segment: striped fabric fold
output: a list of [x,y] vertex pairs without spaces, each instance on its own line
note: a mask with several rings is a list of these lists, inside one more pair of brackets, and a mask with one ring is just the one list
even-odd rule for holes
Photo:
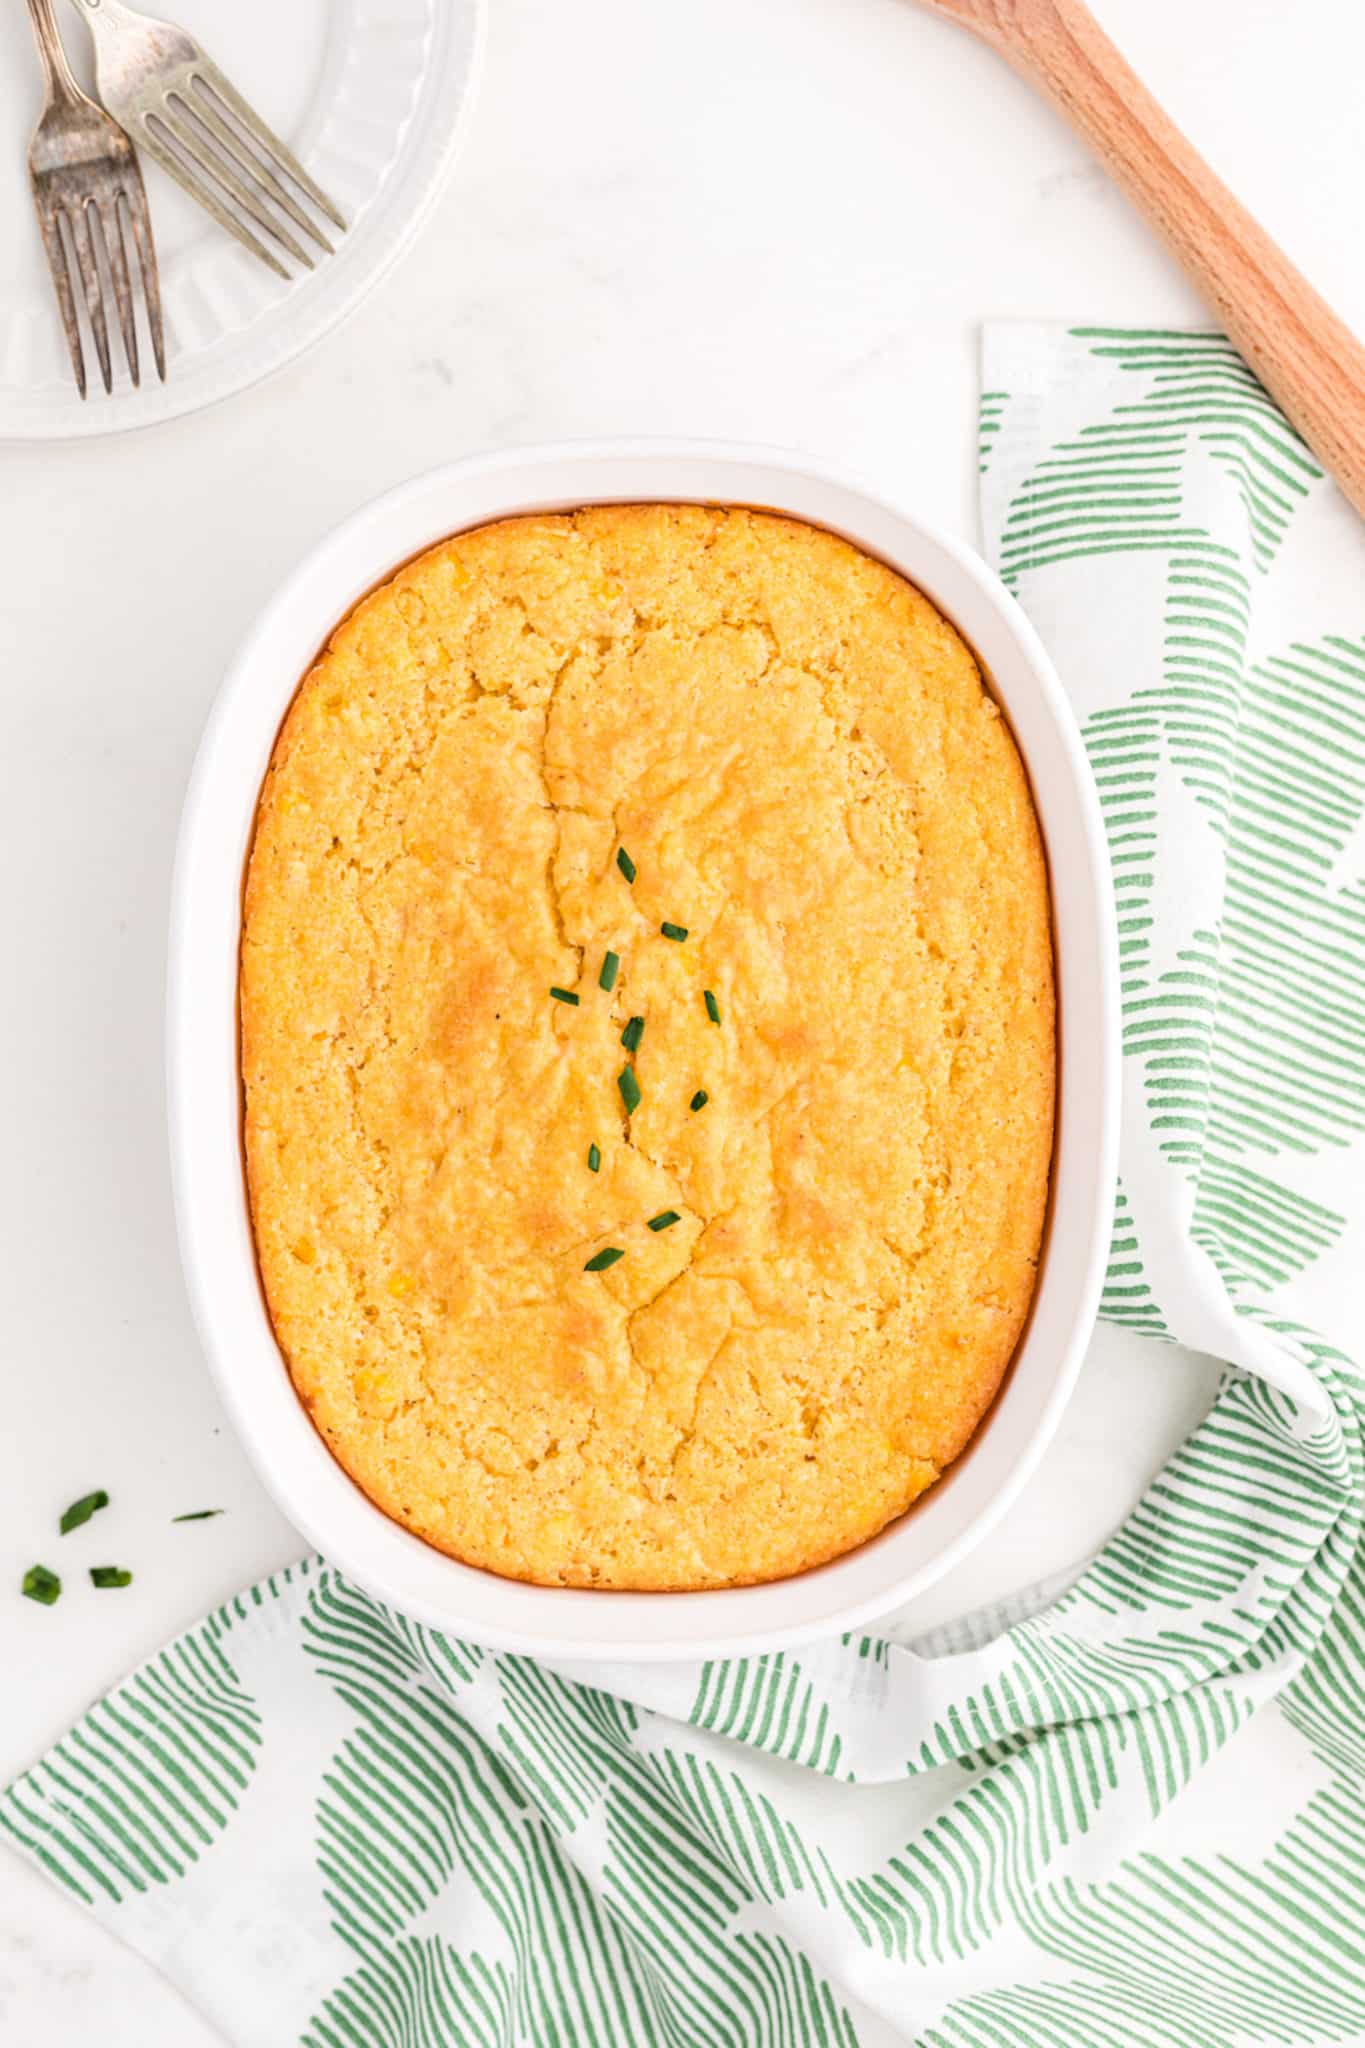
[[1218,334],[1007,325],[986,335],[980,464],[985,544],[1048,643],[1076,707],[1099,788],[1119,895],[1125,1069],[1122,1177],[1102,1313],[1115,1324],[1228,1362],[1214,1407],[1096,1559],[1041,1613],[1006,1612],[914,1648],[862,1635],[783,1655],[683,1668],[549,1666],[444,1638],[386,1610],[315,1558],[249,1591],[147,1662],[0,1798],[0,1834],[148,1958],[240,2048],[994,2048],[1323,2048],[1365,2040],[1365,1423],[1359,1273],[1365,1261],[1365,535],[1246,369]]

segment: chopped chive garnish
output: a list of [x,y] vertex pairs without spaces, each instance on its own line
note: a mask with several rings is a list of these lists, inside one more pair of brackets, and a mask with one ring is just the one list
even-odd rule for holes
[[600,1169],[602,1156],[599,1148],[594,1142],[589,1149],[587,1157],[587,1162],[590,1172],[597,1173]]
[[616,858],[617,866],[628,884],[633,884],[637,874],[636,865],[623,846],[618,848]]
[[689,1106],[693,1112],[701,1110],[707,1103],[709,1099],[708,1091],[700,1088],[692,1097]]
[[669,922],[663,922],[660,927],[662,935],[671,940],[678,942],[685,942],[689,935],[689,929]]
[[122,1588],[132,1583],[133,1575],[131,1571],[111,1566],[103,1566],[90,1568],[90,1578],[93,1586],[99,1589]]
[[615,986],[620,964],[619,955],[609,949],[605,954],[599,976],[599,987],[609,993]]
[[719,1025],[721,1021],[721,1015],[719,1005],[716,997],[712,991],[706,990],[703,995],[707,1014],[712,1023]]
[[645,1022],[643,1016],[633,1016],[628,1022],[621,1035],[620,1043],[629,1052],[633,1054],[638,1050],[642,1038]]
[[60,1577],[42,1565],[35,1565],[26,1572],[22,1581],[23,1596],[48,1606],[55,1604],[61,1594],[62,1586]]
[[618,1076],[618,1086],[628,1115],[634,1113],[641,1101],[641,1091],[633,1069],[627,1065]]
[[577,1007],[581,1001],[578,994],[553,985],[549,992],[552,998],[567,1005]]
[[606,1270],[625,1257],[624,1249],[613,1247],[606,1247],[585,1263],[584,1271],[593,1273]]
[[194,1511],[178,1515],[171,1519],[173,1524],[196,1522],[216,1517],[226,1512],[220,1508]]
[[69,1506],[60,1518],[60,1533],[66,1534],[89,1521],[95,1512],[109,1506],[109,1496],[107,1491],[100,1489],[80,1498]]
[[647,1228],[653,1232],[660,1232],[681,1221],[679,1213],[671,1210],[665,1210],[648,1221]]

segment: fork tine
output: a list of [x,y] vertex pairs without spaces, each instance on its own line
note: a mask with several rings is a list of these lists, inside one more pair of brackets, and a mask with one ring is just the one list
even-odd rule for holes
[[189,113],[209,130],[225,153],[230,155],[267,197],[283,209],[300,229],[309,236],[328,254],[334,253],[332,243],[275,174],[274,170],[218,112],[201,79],[198,90],[185,97],[184,102]]
[[68,264],[66,245],[61,234],[59,209],[50,209],[38,200],[37,213],[79,393],[83,401],[87,395],[87,380],[83,350]]
[[130,277],[119,211],[117,193],[110,197],[104,197],[95,202],[110,273],[114,288],[119,324],[130,378],[135,389],[140,386],[140,365]]
[[152,340],[153,352],[160,380],[164,383],[166,378],[166,360],[163,319],[159,288],[159,277],[154,245],[151,234],[149,213],[141,173],[134,158],[129,168],[122,195],[138,256],[147,318]]
[[112,371],[102,286],[88,220],[88,206],[83,206],[68,214],[68,224],[106,395],[112,392]]
[[286,249],[304,268],[314,268],[314,259],[277,218],[269,204],[270,195],[258,180],[250,181],[239,174],[231,154],[216,141],[189,98],[179,91],[168,94],[162,112],[180,146],[193,155],[203,172],[216,177],[253,221]]
[[278,168],[282,168],[293,181],[340,230],[345,232],[347,225],[346,217],[273,132],[260,118],[212,62],[200,52],[191,75],[197,83],[211,87],[235,119]]
[[[198,176],[178,150],[171,148],[158,131],[162,125],[160,117],[143,116],[138,124],[138,138],[142,145],[183,188],[186,192],[246,248],[283,279],[290,282],[290,274],[272,253],[264,247],[233,212],[222,203],[215,190]],[[164,132],[168,137],[172,132],[167,128]]]
[[259,195],[237,173],[232,164],[204,133],[194,127],[190,110],[178,93],[168,96],[157,116],[165,123],[176,146],[190,158],[201,173],[222,186],[253,223],[277,242],[306,269],[314,268],[314,259],[277,219]]

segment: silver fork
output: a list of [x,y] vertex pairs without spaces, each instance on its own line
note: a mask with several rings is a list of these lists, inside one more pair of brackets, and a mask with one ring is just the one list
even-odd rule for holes
[[312,270],[315,258],[299,237],[305,237],[326,255],[333,246],[308,206],[344,232],[347,224],[342,213],[207,56],[195,39],[174,25],[135,11],[118,0],[72,0],[93,33],[99,97],[135,139],[223,227],[281,278],[290,276],[277,250]]
[[130,230],[139,265],[149,328],[159,376],[165,381],[165,353],[157,268],[145,192],[133,148],[125,131],[83,93],[69,68],[49,0],[27,0],[46,79],[46,103],[30,147],[29,168],[36,208],[80,395],[86,397],[87,375],[76,301],[77,290],[85,306],[106,394],[112,390],[112,370],[99,241],[112,285],[127,364],[134,387],[140,383],[138,343],[125,225]]

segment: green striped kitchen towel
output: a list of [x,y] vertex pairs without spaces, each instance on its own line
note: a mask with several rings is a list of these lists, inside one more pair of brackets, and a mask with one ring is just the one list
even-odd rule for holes
[[1047,1610],[956,1649],[851,1637],[810,1651],[686,1669],[552,1669],[424,1632],[311,1560],[231,1603],[122,1684],[0,1802],[8,1837],[161,1969],[240,2048],[874,2048],[903,2041],[955,2048],[1224,2048],[1365,2041],[1365,1576],[1361,1548],[1363,1380],[1357,1363],[1365,1224],[1365,535],[1226,343],[1214,334],[1004,327],[988,334],[982,463],[986,543],[1050,646],[1078,707],[1103,801],[1120,900],[1126,1061],[1122,1185],[1104,1312],[1130,1327],[1228,1360],[1214,1408],[1097,1561]]

